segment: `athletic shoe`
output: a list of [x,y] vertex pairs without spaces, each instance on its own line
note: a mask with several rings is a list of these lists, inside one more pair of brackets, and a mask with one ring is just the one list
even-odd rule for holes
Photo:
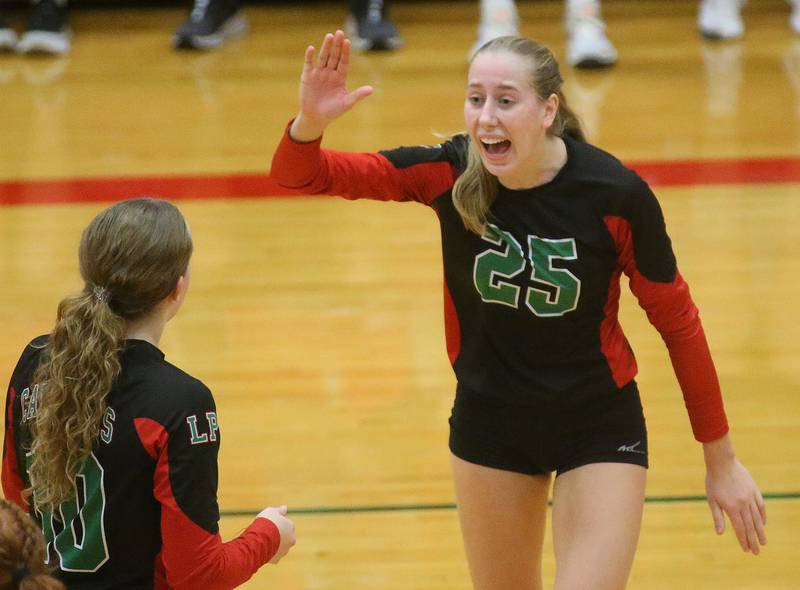
[[7,25],[4,20],[0,19],[0,51],[5,51],[12,50],[15,48],[17,41],[17,36],[14,30]]
[[519,35],[519,22],[517,10],[514,0],[492,0],[482,4],[481,19],[478,29],[477,39],[469,54],[470,59],[485,44],[493,39],[504,36],[514,36]]
[[800,0],[792,0],[792,11],[790,17],[790,26],[795,33],[800,34]]
[[701,0],[697,22],[700,33],[708,39],[723,40],[739,39],[744,33],[744,26],[740,13],[743,0]]
[[403,40],[394,24],[389,17],[388,8],[384,0],[356,0],[350,2],[351,10],[345,25],[347,33],[350,38],[354,48],[365,51],[393,50],[403,46]]
[[59,2],[52,0],[35,0],[32,7],[27,29],[16,46],[17,52],[23,53],[67,54],[70,50],[70,44],[71,32],[68,26],[66,0]]
[[248,20],[240,10],[237,2],[229,0],[197,0],[188,19],[180,25],[174,34],[172,42],[175,48],[184,49],[197,49],[206,50],[218,47],[227,40],[244,37],[249,29]]
[[618,56],[617,51],[605,33],[606,26],[600,15],[599,0],[587,0],[568,11],[566,18],[566,27],[568,36],[567,47],[567,61],[573,67],[583,69],[595,69],[613,66],[617,62]]

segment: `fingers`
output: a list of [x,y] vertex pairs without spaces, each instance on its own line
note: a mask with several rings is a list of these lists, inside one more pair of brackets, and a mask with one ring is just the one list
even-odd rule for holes
[[713,499],[710,496],[708,500],[714,523],[716,533],[720,535],[724,532],[725,528],[725,521],[723,512],[721,508],[717,502]]
[[764,501],[762,495],[758,489],[757,491],[757,496],[756,503],[761,517],[761,521],[765,526],[767,523],[767,519],[766,506]]
[[750,548],[745,525],[743,521],[741,513],[737,511],[730,511],[728,515],[737,538],[743,551],[748,551]]
[[342,48],[341,55],[337,69],[344,75],[347,75],[349,68],[351,48],[352,45],[350,40],[345,37],[342,43]]
[[372,86],[362,86],[350,93],[347,97],[347,108],[350,109],[358,102],[372,94],[373,90]]
[[280,505],[282,506],[277,506],[276,509],[281,515],[286,516],[286,515],[288,511],[288,506],[286,505]]
[[313,45],[309,45],[306,49],[305,54],[305,65],[308,66],[313,66],[313,57],[315,49]]
[[760,551],[760,546],[756,531],[756,527],[753,520],[753,516],[750,510],[750,507],[746,507],[741,514],[743,524],[745,528],[745,534],[747,538],[749,550],[755,555],[758,555]]
[[763,506],[751,505],[752,518],[755,525],[756,532],[760,545],[765,545],[767,542],[766,534],[764,529],[765,521],[765,510]]
[[322,68],[327,67],[331,52],[332,45],[333,43],[334,35],[329,33],[324,36],[323,42],[321,46],[318,58],[318,66]]
[[329,33],[325,35],[320,51],[318,59],[318,67],[342,71],[342,58],[344,55],[344,70],[349,62],[349,57],[351,42],[347,40],[343,31],[338,30],[333,34]]
[[341,30],[337,30],[334,35],[332,44],[330,57],[328,63],[329,67],[333,69],[338,69],[343,49],[344,34]]

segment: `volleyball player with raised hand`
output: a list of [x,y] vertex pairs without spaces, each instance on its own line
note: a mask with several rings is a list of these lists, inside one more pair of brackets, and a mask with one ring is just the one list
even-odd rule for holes
[[402,148],[374,153],[349,153],[321,149],[322,135],[328,125],[373,91],[366,85],[351,92],[346,88],[350,45],[342,32],[326,35],[317,57],[309,46],[300,83],[300,111],[288,127],[273,158],[271,176],[283,186],[309,194],[419,202],[435,209],[441,228],[444,269],[445,332],[448,352],[458,383],[450,423],[450,447],[459,515],[474,587],[479,590],[540,590],[541,559],[549,491],[553,472],[553,533],[556,564],[555,589],[613,590],[625,587],[639,537],[648,462],[646,429],[636,381],[637,365],[618,320],[621,275],[625,274],[635,295],[666,343],[696,438],[702,444],[707,468],[706,487],[716,529],[721,534],[727,513],[742,549],[757,554],[765,542],[765,506],[758,487],[734,453],[717,377],[697,309],[677,266],[659,204],[645,182],[611,155],[587,143],[580,125],[561,91],[562,78],[551,50],[527,38],[500,37],[479,48],[470,65],[464,107],[467,132],[436,146]]

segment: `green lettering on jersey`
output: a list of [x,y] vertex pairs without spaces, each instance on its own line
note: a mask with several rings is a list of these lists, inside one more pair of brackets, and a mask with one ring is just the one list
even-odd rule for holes
[[205,414],[209,427],[209,437],[211,441],[217,441],[217,433],[219,429],[216,413],[212,411]]
[[101,440],[107,444],[110,444],[113,436],[113,423],[116,417],[113,408],[108,407],[103,417],[100,435]]
[[[96,572],[109,558],[104,524],[104,514],[106,501],[104,487],[104,470],[92,452],[87,458],[75,478],[75,496],[63,502],[53,511],[47,510],[37,510],[48,547],[53,546],[60,559],[59,567],[64,571],[79,572]],[[29,467],[32,454],[28,453],[26,460]]]
[[[527,257],[531,265],[530,285],[526,289],[525,306],[538,317],[560,316],[576,309],[580,295],[581,281],[569,270],[554,266],[554,260],[573,260],[577,258],[577,246],[574,238],[552,239],[529,235]],[[519,308],[520,287],[502,279],[511,279],[523,271],[526,265],[526,256],[518,241],[508,232],[501,230],[493,224],[489,224],[487,234],[481,238],[497,246],[506,246],[502,252],[494,249],[485,250],[475,257],[473,276],[475,286],[483,301]]]
[[186,420],[189,426],[190,430],[190,443],[193,445],[207,443],[209,439],[208,434],[204,433],[201,435],[199,434],[197,426],[197,415],[188,416]]
[[482,236],[484,240],[498,246],[505,244],[503,253],[491,248],[476,256],[473,271],[474,284],[483,301],[517,307],[520,287],[500,279],[514,277],[525,269],[525,261],[521,247],[514,237],[509,233],[501,230],[494,225],[490,224],[486,235]]
[[553,267],[553,261],[558,259],[573,260],[577,258],[575,240],[571,238],[565,239],[547,239],[529,235],[529,255],[532,266],[531,278],[535,281],[546,284],[552,287],[552,291],[544,290],[533,286],[529,287],[526,297],[526,305],[536,315],[542,317],[559,316],[576,309],[580,293],[580,281],[569,270]]

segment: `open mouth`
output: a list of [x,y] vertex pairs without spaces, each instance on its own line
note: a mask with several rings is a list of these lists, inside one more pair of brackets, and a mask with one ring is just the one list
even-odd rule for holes
[[497,156],[503,155],[509,151],[511,146],[511,142],[507,140],[497,139],[482,139],[481,143],[485,152],[490,155]]

